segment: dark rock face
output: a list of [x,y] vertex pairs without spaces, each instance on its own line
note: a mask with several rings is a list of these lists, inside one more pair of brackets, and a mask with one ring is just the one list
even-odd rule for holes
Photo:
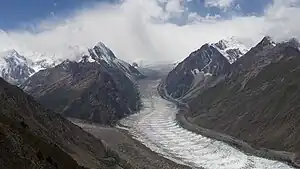
[[211,76],[215,76],[224,75],[228,73],[230,69],[230,63],[216,48],[208,44],[206,44],[196,51],[191,53],[187,58],[176,66],[168,75],[165,82],[166,89],[169,95],[175,98],[179,98],[185,95],[191,88],[194,82],[198,78],[202,78],[207,75]]
[[3,60],[0,65],[0,77],[4,78],[7,81],[12,84],[19,85],[25,81],[29,76],[35,72],[30,66],[28,63],[27,59],[23,56],[22,56],[17,52],[15,50],[11,50],[6,52],[0,53],[1,60]]
[[98,140],[75,125],[61,117],[61,116],[41,107],[32,97],[26,94],[20,89],[9,84],[0,78],[0,151],[0,168],[3,169],[22,168],[41,169],[68,169],[99,168],[103,169],[108,168],[104,161],[108,158],[104,145]]
[[120,70],[106,65],[106,67],[95,62],[78,62],[64,61],[63,63],[53,68],[46,69],[37,73],[27,80],[22,86],[25,91],[36,98],[45,106],[56,111],[57,112],[69,117],[73,117],[88,120],[105,124],[111,124],[123,117],[139,109],[141,105],[138,91],[134,83]]
[[210,88],[197,93],[197,97],[189,102],[190,112],[187,117],[191,122],[203,127],[215,130],[219,132],[228,134],[237,138],[248,142],[255,147],[263,147],[272,149],[299,153],[299,143],[300,145],[299,130],[300,116],[299,114],[300,108],[299,104],[300,100],[300,58],[299,43],[294,40],[287,42],[275,44],[266,36],[258,45],[253,48],[244,56],[231,65],[230,72],[223,81]]

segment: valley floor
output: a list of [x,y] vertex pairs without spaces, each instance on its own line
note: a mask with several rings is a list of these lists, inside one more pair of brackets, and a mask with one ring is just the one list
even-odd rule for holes
[[121,129],[106,127],[94,124],[90,124],[77,121],[72,121],[76,124],[99,139],[104,143],[114,152],[118,154],[119,160],[120,169],[179,169],[189,169],[190,167],[178,164],[172,161],[162,157],[145,146],[136,140],[131,138],[127,131]]

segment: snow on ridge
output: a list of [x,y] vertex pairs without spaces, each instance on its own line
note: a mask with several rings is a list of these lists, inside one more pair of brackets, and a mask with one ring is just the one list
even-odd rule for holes
[[234,37],[231,37],[231,38],[220,40],[219,42],[210,44],[212,46],[218,50],[229,62],[231,64],[237,60],[237,59],[241,57],[246,53],[250,50],[249,49]]
[[103,59],[107,62],[109,63],[110,62],[116,59],[116,58],[113,52],[106,46],[105,45],[104,43],[100,42],[99,41],[96,45],[96,47],[99,47],[102,53],[102,58],[100,59]]
[[9,66],[25,65],[28,64],[28,60],[23,56],[22,56],[15,50],[6,50],[8,51],[0,52],[0,63],[1,69],[2,71],[5,67],[5,69],[9,69]]
[[[22,48],[18,46],[10,48],[3,48],[0,52],[0,73],[5,74],[0,76],[10,76],[10,72],[16,69],[13,67],[23,67],[24,70],[28,68],[29,77],[39,71],[44,69],[53,67],[61,63],[67,59],[77,62],[83,61],[85,55],[87,59],[84,61],[91,62],[106,63],[112,67],[115,67],[121,70],[129,77],[133,76],[137,73],[132,70],[131,64],[128,63],[116,57],[110,48],[106,47],[104,43],[98,42],[92,47],[73,45],[75,46],[67,46],[67,52],[51,53],[42,53],[35,51],[27,50],[27,48]],[[19,77],[21,77],[23,73],[21,72]],[[26,78],[28,77],[27,75],[23,77]],[[18,79],[12,80],[17,81]]]
[[[127,77],[133,80],[136,73],[137,72],[132,72],[132,65],[116,57],[112,50],[106,46],[101,42],[99,42],[92,48],[88,48],[89,54],[85,55],[87,57],[86,60],[88,62],[96,62],[100,64],[103,62],[107,63],[109,66],[114,67],[119,69],[125,73]],[[83,59],[82,57],[80,61],[84,60]]]
[[13,84],[15,84],[17,85],[25,80],[26,80],[26,78],[30,76],[35,72],[31,67],[29,60],[27,59],[23,56],[19,54],[16,50],[12,49],[11,50],[7,50],[2,52],[0,52],[0,77],[4,78],[7,81]]

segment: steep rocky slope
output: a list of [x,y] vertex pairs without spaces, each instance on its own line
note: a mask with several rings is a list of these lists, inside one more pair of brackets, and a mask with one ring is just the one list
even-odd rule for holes
[[[298,111],[300,110],[298,105],[299,101],[299,77],[300,73],[299,69],[300,53],[299,49],[290,42],[279,44],[274,47],[266,46],[259,52],[254,52],[260,48],[261,43],[250,51],[251,52],[244,57],[234,65],[233,72],[228,79],[207,90],[203,91],[196,99],[190,102],[190,109],[194,123],[226,133],[254,144],[255,145],[278,150],[283,150],[295,152],[299,151],[298,145],[300,141],[299,134],[297,129],[300,118]],[[252,63],[248,62],[251,57]]]
[[56,111],[57,112],[69,117],[75,117],[105,124],[112,124],[117,120],[139,109],[141,105],[139,98],[139,94],[133,82],[122,72],[113,68],[107,68],[99,64],[92,62],[76,62],[66,61],[61,64],[53,68],[46,69],[37,73],[27,80],[22,86],[25,91],[36,98],[45,106]]
[[[212,81],[210,76],[222,78],[228,73],[230,69],[230,65],[244,54],[248,50],[244,46],[233,39],[229,40],[222,40],[217,43],[203,45],[201,48],[193,52],[184,60],[175,67],[168,75],[164,83],[168,94],[175,98],[180,98],[184,96],[193,90],[195,86],[200,84],[207,83],[207,81]],[[213,81],[217,81],[220,79],[215,79]]]
[[20,89],[7,83],[0,77],[0,163],[0,168],[3,169],[22,168],[39,169],[43,168],[48,169],[81,169],[85,168],[96,169],[109,168],[109,166],[116,166],[117,164],[116,160],[108,155],[106,149],[102,143],[89,134],[85,132],[77,126],[66,120],[59,115],[51,112],[50,110],[45,109],[30,96],[26,94]]
[[190,112],[185,115],[189,122],[205,128],[212,129],[221,133],[224,133],[249,143],[254,147],[262,147],[280,151],[284,151],[296,153],[292,160],[298,164],[298,156],[300,151],[299,146],[300,141],[298,128],[300,120],[299,112],[300,108],[299,105],[300,99],[299,94],[300,57],[299,44],[295,39],[277,44],[272,41],[270,37],[265,37],[262,41],[242,57],[232,64],[228,73],[223,80],[211,87],[200,90],[196,94],[195,98],[188,102]]
[[28,79],[21,87],[29,94],[33,96],[45,106],[56,111],[57,112],[69,117],[73,117],[88,120],[105,124],[112,124],[123,117],[138,110],[141,106],[139,95],[135,80],[144,77],[138,70],[127,63],[115,57],[113,53],[101,43],[89,50],[90,55],[84,55],[80,62],[71,61],[67,60],[57,66],[40,71]]

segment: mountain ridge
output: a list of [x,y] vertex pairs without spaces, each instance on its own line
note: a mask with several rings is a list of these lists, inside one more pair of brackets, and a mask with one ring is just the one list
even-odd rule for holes
[[66,60],[57,66],[40,71],[29,78],[20,87],[29,94],[33,96],[44,105],[44,106],[64,115],[64,116],[88,120],[108,125],[112,125],[116,123],[116,121],[139,110],[142,106],[137,85],[137,80],[144,77],[138,70],[129,64],[117,58],[110,49],[106,47],[101,42],[100,47],[96,45],[93,49],[89,49],[90,55],[84,55],[78,62],[74,61]]
[[117,67],[123,71],[126,72],[127,76],[133,80],[145,77],[131,65],[126,62],[122,60],[117,58],[112,51],[101,42],[98,42],[93,48],[89,48],[81,49],[82,51],[77,50],[77,48],[73,50],[72,56],[68,56],[69,58],[64,59],[50,56],[42,54],[35,52],[31,52],[31,54],[26,55],[20,55],[15,49],[7,50],[0,52],[0,77],[2,77],[9,82],[16,85],[20,85],[31,76],[41,70],[53,67],[61,63],[65,60],[72,58],[74,59],[69,59],[78,62],[82,61],[85,56],[86,61],[96,62],[100,64],[105,62],[111,66]]
[[[248,51],[244,45],[238,43],[238,41],[232,38],[229,40],[222,40],[217,43],[207,43],[202,46],[197,50],[193,51],[188,57],[181,62],[169,73],[164,82],[168,93],[173,97],[178,98],[182,97],[188,93],[193,87],[199,83],[207,80],[211,76],[215,76],[224,75],[228,73],[232,64],[239,58],[243,56],[244,52]],[[241,49],[238,48],[241,47]]]
[[[229,136],[248,143],[253,147],[259,149],[268,149],[287,152],[292,155],[287,157],[293,164],[299,166],[299,143],[297,126],[300,118],[298,114],[300,108],[297,103],[299,100],[299,90],[300,86],[299,81],[299,61],[300,57],[299,42],[294,39],[287,41],[276,43],[269,37],[265,37],[255,46],[250,49],[246,54],[230,65],[229,71],[222,80],[207,87],[201,87],[204,83],[211,84],[210,80],[198,85],[198,90],[188,96],[186,95],[178,99],[188,105],[188,111],[183,114],[188,123]],[[216,75],[210,79],[219,78]],[[189,96],[189,99],[184,98]],[[162,85],[165,85],[163,81]]]

